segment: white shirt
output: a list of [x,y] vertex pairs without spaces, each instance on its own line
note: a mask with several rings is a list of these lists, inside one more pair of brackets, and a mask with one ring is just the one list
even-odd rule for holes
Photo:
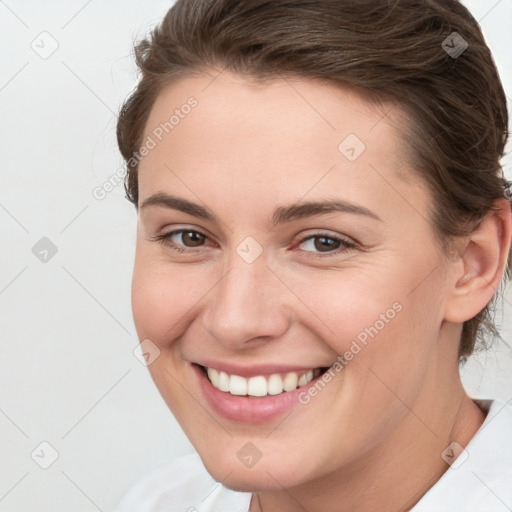
[[[409,512],[512,512],[512,406],[500,400],[476,400],[483,409],[488,411],[485,421],[466,448],[437,482]],[[153,471],[136,484],[126,493],[118,507],[117,512],[248,512],[252,493],[231,491],[218,483],[207,473],[197,453],[173,460],[172,462]]]

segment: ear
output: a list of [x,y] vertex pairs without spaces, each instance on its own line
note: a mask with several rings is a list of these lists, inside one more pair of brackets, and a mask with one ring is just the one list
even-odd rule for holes
[[500,199],[495,204],[496,209],[481,221],[477,227],[466,239],[466,243],[460,260],[452,266],[453,271],[449,296],[446,303],[445,320],[456,323],[462,323],[472,318],[485,308],[495,293],[500,283],[507,265],[512,235],[512,218],[510,202],[506,199]]

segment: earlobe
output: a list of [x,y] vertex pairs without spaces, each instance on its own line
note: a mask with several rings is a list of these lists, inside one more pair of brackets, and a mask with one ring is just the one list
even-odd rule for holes
[[500,283],[506,268],[510,248],[512,232],[512,218],[509,200],[503,199],[496,202],[494,210],[482,220],[472,233],[468,236],[466,246],[461,258],[454,268],[453,281],[445,315],[445,320],[458,323],[464,322],[472,318],[485,308],[492,298]]

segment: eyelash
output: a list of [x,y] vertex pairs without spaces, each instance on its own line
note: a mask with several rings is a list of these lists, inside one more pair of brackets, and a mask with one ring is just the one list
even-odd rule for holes
[[[322,258],[337,255],[357,248],[357,244],[346,238],[332,235],[321,232],[311,235],[309,235],[299,240],[298,245],[302,244],[309,240],[317,238],[325,238],[340,244],[340,247],[332,251],[324,252],[326,253],[301,250],[307,258]],[[157,241],[174,251],[181,253],[196,252],[195,248],[188,248],[177,245],[173,242],[169,241],[171,237],[177,234],[184,233],[192,233],[199,234],[207,238],[209,237],[200,231],[191,229],[181,229],[154,236],[153,240]]]

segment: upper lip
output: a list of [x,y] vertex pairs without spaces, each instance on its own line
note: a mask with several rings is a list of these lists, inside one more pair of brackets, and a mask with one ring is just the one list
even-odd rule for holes
[[207,368],[213,368],[220,371],[223,371],[230,375],[236,375],[247,378],[255,376],[269,376],[273,374],[286,373],[291,372],[302,373],[319,368],[326,368],[326,365],[310,366],[292,365],[258,364],[247,366],[239,365],[223,361],[204,360],[199,362],[194,363]]

